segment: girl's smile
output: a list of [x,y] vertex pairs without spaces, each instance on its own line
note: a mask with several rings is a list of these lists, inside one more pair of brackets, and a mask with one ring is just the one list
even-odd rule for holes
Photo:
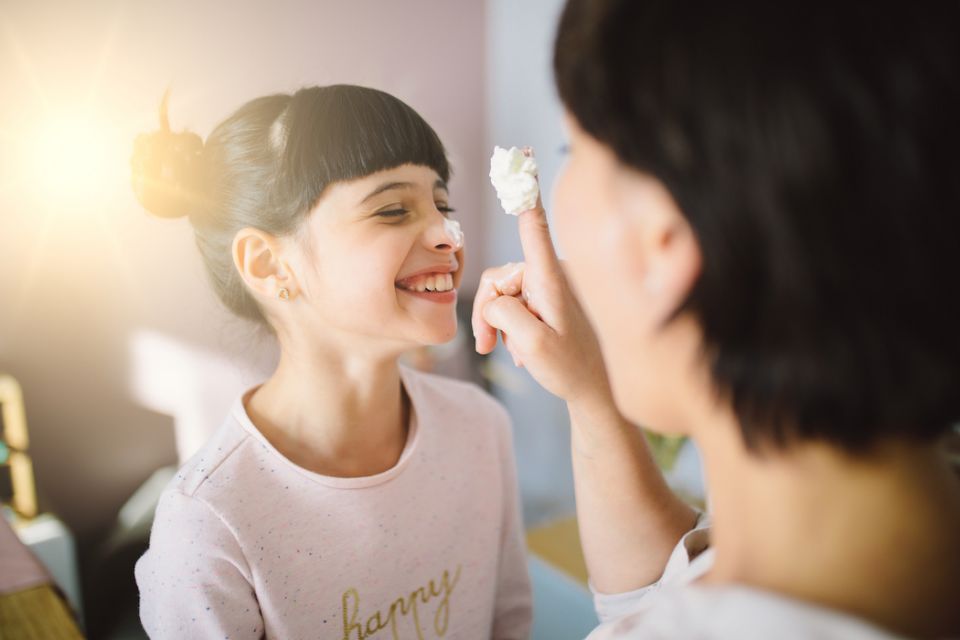
[[454,255],[452,262],[445,264],[440,264],[425,268],[400,278],[395,284],[397,289],[401,292],[438,303],[449,304],[455,302],[457,298],[457,293],[454,283],[454,274],[459,270],[459,265]]

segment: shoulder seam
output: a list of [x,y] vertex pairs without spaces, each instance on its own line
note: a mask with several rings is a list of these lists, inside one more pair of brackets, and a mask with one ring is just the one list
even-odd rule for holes
[[192,487],[189,494],[183,491],[178,491],[190,497],[195,497],[200,498],[194,495],[206,482],[215,471],[226,462],[227,459],[231,457],[236,450],[251,437],[241,426],[242,436],[235,444],[235,445],[222,455],[215,465],[209,469],[201,470],[202,478],[197,482],[196,486]]

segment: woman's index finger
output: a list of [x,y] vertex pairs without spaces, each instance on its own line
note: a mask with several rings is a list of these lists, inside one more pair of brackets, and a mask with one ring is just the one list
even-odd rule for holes
[[538,199],[537,207],[521,212],[518,217],[519,233],[524,260],[528,265],[536,265],[541,269],[556,273],[560,271],[559,259],[553,244],[546,213]]

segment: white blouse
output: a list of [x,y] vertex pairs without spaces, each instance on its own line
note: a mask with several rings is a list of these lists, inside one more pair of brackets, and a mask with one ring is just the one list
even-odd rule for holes
[[814,638],[821,640],[891,640],[902,638],[854,616],[766,591],[744,586],[703,586],[692,583],[709,571],[714,561],[714,551],[709,548],[709,519],[702,514],[694,529],[685,534],[672,552],[661,578],[655,583],[633,591],[615,594],[601,594],[592,587],[596,611],[601,623],[589,636],[587,640],[644,640],[686,638],[701,640],[735,639],[740,640],[794,640]]

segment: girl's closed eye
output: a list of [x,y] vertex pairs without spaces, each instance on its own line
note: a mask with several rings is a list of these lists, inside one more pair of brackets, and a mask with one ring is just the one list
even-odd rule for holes
[[[396,207],[376,212],[375,216],[386,218],[400,218],[409,213],[409,210],[401,207]],[[457,210],[444,203],[436,203],[436,209],[448,217]]]

